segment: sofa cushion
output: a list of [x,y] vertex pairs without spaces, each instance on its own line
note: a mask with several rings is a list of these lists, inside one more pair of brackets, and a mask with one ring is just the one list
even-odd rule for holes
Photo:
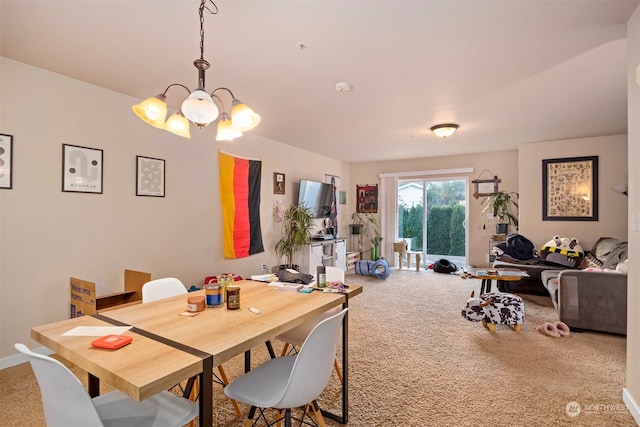
[[622,242],[617,239],[608,237],[602,237],[596,242],[591,250],[586,257],[587,265],[583,267],[595,267],[612,270],[616,268],[617,265],[628,258],[628,246],[627,242]]

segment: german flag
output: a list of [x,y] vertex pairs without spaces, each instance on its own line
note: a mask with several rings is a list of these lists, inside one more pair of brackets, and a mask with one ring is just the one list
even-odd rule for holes
[[261,161],[237,158],[219,151],[220,189],[221,203],[223,216],[224,258],[242,258],[264,251],[261,233],[260,218]]

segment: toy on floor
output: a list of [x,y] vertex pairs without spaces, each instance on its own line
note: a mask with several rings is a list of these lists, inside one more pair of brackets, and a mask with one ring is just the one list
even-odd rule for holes
[[355,271],[357,275],[373,276],[379,279],[387,279],[391,273],[389,265],[387,261],[383,259],[376,261],[364,260],[360,260],[356,261],[355,267]]
[[558,321],[554,323],[546,322],[541,325],[537,326],[537,331],[545,335],[557,338],[560,337],[570,337],[570,328],[563,322]]
[[496,324],[513,326],[514,331],[519,333],[525,318],[525,309],[524,302],[521,297],[508,293],[487,293],[481,294],[479,298],[474,298],[475,291],[472,291],[470,298],[467,302],[461,313],[464,318],[471,321],[481,321],[483,326],[491,332],[495,332],[495,328]]

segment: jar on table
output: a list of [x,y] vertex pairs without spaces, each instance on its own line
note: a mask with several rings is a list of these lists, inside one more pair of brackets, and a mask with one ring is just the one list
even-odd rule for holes
[[240,308],[240,287],[238,286],[232,285],[227,287],[227,309],[231,310],[235,310]]

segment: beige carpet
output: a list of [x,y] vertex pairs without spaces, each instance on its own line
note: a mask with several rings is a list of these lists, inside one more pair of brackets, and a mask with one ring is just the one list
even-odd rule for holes
[[[636,426],[635,422],[624,406],[621,395],[625,379],[625,353],[626,341],[624,337],[588,332],[574,333],[568,338],[551,338],[536,332],[536,326],[546,321],[556,321],[557,317],[549,299],[545,297],[522,295],[526,303],[526,320],[520,335],[505,326],[499,326],[493,335],[479,324],[464,320],[459,313],[471,291],[480,287],[480,281],[422,271],[394,271],[387,281],[353,275],[347,276],[347,281],[363,285],[364,293],[351,301],[350,326],[350,427],[379,426]],[[1,424],[8,426],[44,426],[37,385],[27,364],[0,371]],[[217,387],[215,422],[217,426],[239,426],[242,422],[234,418],[232,407]],[[335,376],[320,400],[323,407],[332,409],[339,401],[339,384]],[[240,374],[243,360],[239,356],[224,366],[232,378]],[[578,402],[581,412],[575,417],[567,416],[566,407],[569,402]],[[254,365],[268,357],[263,347],[253,352]],[[84,382],[86,376],[82,371],[74,370]],[[327,419],[328,426],[339,426],[336,422]],[[274,342],[277,352],[281,347],[280,343]]]

